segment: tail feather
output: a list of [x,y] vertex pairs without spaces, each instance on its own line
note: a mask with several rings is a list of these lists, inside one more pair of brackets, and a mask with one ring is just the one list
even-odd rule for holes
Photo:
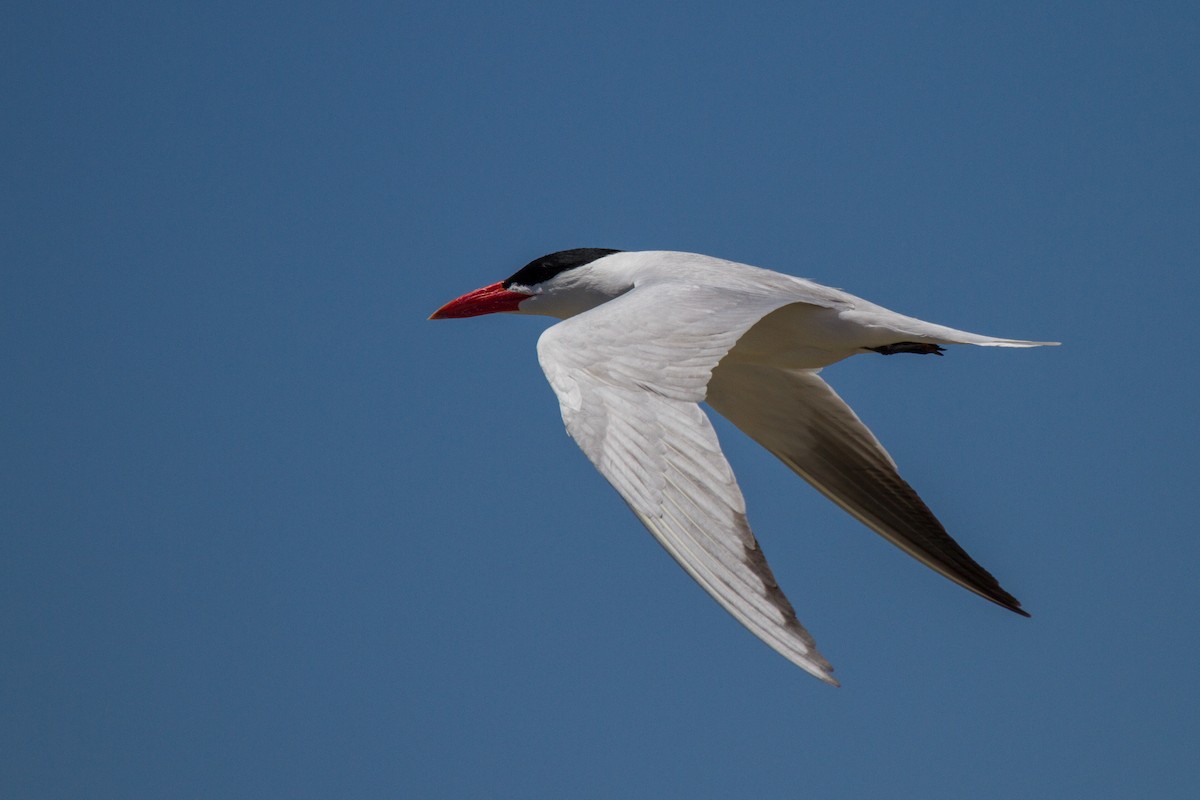
[[863,301],[851,309],[840,311],[837,315],[842,319],[858,326],[863,330],[870,331],[873,338],[888,339],[895,334],[895,340],[877,342],[885,345],[895,341],[908,341],[938,344],[967,344],[983,346],[1025,348],[1060,345],[1060,342],[1023,340],[983,335],[940,325],[893,312],[888,309]]
[[966,342],[965,343],[981,346],[1009,347],[1018,348],[1029,348],[1043,346],[1059,346],[1062,342],[1050,341],[1031,341],[1023,340],[1001,339],[990,337],[979,337],[979,340]]
[[956,329],[912,318],[904,318],[902,322],[895,323],[894,327],[914,336],[916,341],[944,344],[968,344],[980,346],[1028,348],[1043,346],[1058,346],[1061,342],[1023,340],[989,336]]

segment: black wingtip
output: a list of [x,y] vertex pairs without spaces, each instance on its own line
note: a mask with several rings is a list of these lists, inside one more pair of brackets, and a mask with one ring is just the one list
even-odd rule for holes
[[[995,588],[999,590],[998,594],[990,592],[985,593],[981,592],[977,589],[973,589],[985,598],[1007,610],[1026,618],[1030,618],[1032,615],[1022,608],[1020,601],[1000,588],[997,583]],[[987,577],[991,578],[990,573]]]

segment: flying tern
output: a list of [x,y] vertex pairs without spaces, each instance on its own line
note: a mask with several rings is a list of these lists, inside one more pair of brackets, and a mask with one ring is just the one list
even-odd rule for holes
[[842,291],[769,270],[693,253],[582,248],[552,253],[530,262],[510,277],[457,298],[438,309],[430,319],[460,318],[502,312],[551,316],[563,320],[544,331],[536,344],[540,363],[557,397],[567,431],[659,542],[718,603],[774,650],[821,680],[836,685],[831,665],[820,653],[778,585],[747,522],[744,499],[701,403],[705,402],[862,523],[942,575],[998,605],[1027,617],[1019,602],[954,541],[899,471],[884,447],[819,374],[824,367],[858,353],[942,355],[942,345],[955,344],[1021,348],[1057,344],[983,336],[907,317]]

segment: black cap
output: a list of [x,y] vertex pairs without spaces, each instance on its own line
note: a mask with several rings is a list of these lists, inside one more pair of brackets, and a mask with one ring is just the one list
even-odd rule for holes
[[532,286],[542,283],[567,270],[579,267],[609,255],[623,251],[614,249],[596,248],[576,248],[548,254],[532,261],[502,283],[503,287],[507,289],[512,285]]

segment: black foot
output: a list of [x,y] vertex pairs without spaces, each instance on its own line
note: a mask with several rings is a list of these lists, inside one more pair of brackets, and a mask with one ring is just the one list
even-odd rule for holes
[[909,342],[900,342],[892,344],[868,349],[886,355],[901,353],[932,354],[940,356],[944,354],[944,349],[940,346],[936,344]]

